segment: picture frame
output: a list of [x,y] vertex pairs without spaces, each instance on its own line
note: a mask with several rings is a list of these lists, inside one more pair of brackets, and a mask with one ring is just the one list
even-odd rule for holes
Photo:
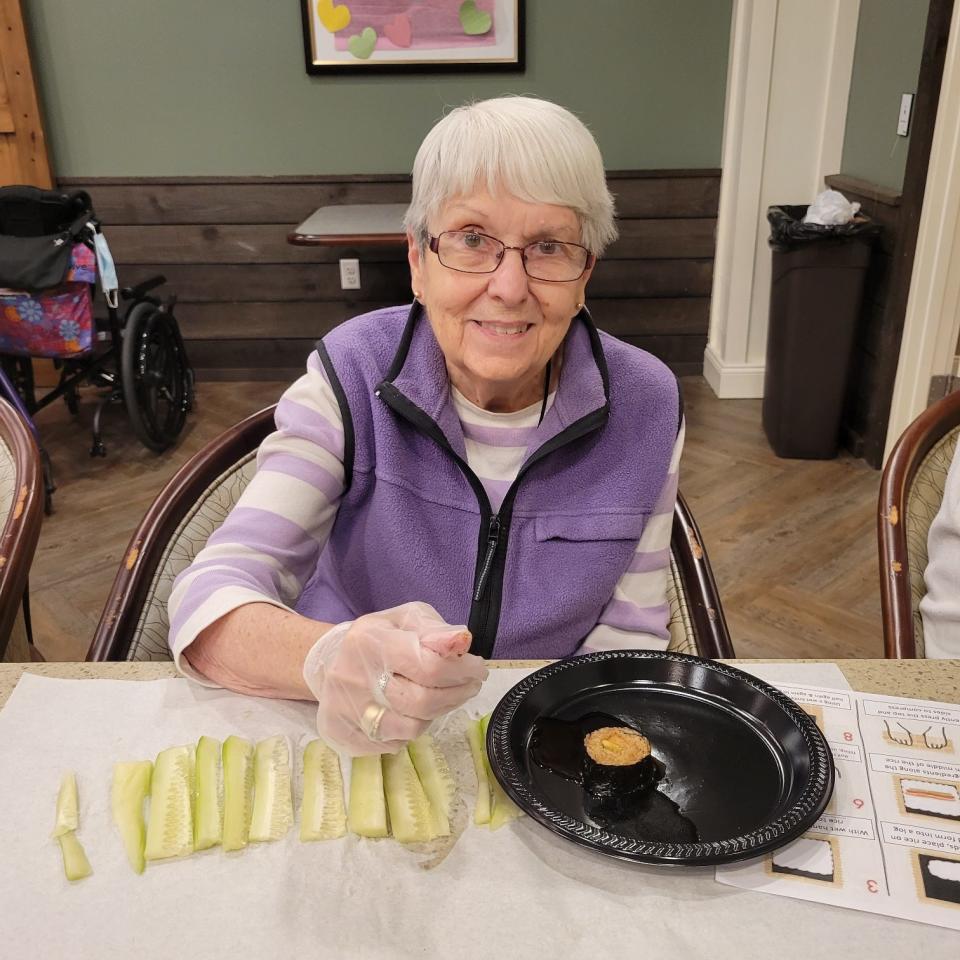
[[306,73],[313,75],[361,75],[383,73],[475,72],[479,71],[522,72],[525,66],[524,0],[349,0],[301,0]]

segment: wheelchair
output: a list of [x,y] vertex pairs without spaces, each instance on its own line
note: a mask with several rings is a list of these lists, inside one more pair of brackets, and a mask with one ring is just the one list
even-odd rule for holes
[[[113,261],[88,194],[82,191],[66,194],[27,186],[0,187],[0,390],[21,411],[38,442],[44,466],[45,508],[49,515],[55,488],[50,464],[33,421],[34,414],[62,397],[71,414],[79,413],[78,388],[88,384],[102,391],[92,425],[91,456],[106,457],[101,431],[102,414],[109,404],[122,404],[138,441],[158,454],[176,441],[193,406],[194,376],[174,313],[175,296],[162,297],[156,292],[166,281],[163,276],[152,277],[133,287],[117,288]],[[34,357],[50,358],[59,372],[58,384],[38,397],[31,362]],[[98,285],[106,303],[106,316],[96,317],[92,308]]]

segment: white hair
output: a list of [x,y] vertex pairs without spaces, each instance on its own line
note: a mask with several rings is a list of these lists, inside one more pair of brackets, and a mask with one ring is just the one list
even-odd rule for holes
[[546,100],[520,96],[508,96],[471,103],[454,109],[431,129],[418,149],[413,168],[412,201],[405,214],[404,226],[424,249],[429,231],[427,224],[450,200],[484,188],[494,196],[502,190],[524,201],[562,206],[573,210],[581,221],[581,243],[597,256],[617,237],[613,199],[607,187],[601,154],[588,128],[567,109]]

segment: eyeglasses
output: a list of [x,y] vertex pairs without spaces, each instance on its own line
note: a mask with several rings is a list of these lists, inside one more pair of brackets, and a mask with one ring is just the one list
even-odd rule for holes
[[494,273],[500,265],[507,250],[519,250],[526,275],[532,279],[551,282],[568,282],[578,280],[593,263],[596,258],[584,247],[577,244],[552,240],[535,241],[522,247],[507,246],[496,238],[474,231],[445,231],[436,236],[429,236],[429,249],[436,254],[441,264],[456,271],[475,274]]

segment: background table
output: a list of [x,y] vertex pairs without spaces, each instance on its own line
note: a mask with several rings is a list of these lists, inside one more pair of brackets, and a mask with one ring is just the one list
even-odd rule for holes
[[288,236],[288,242],[295,245],[359,246],[401,244],[407,239],[402,226],[402,220],[407,204],[357,204],[331,205],[320,207]]

